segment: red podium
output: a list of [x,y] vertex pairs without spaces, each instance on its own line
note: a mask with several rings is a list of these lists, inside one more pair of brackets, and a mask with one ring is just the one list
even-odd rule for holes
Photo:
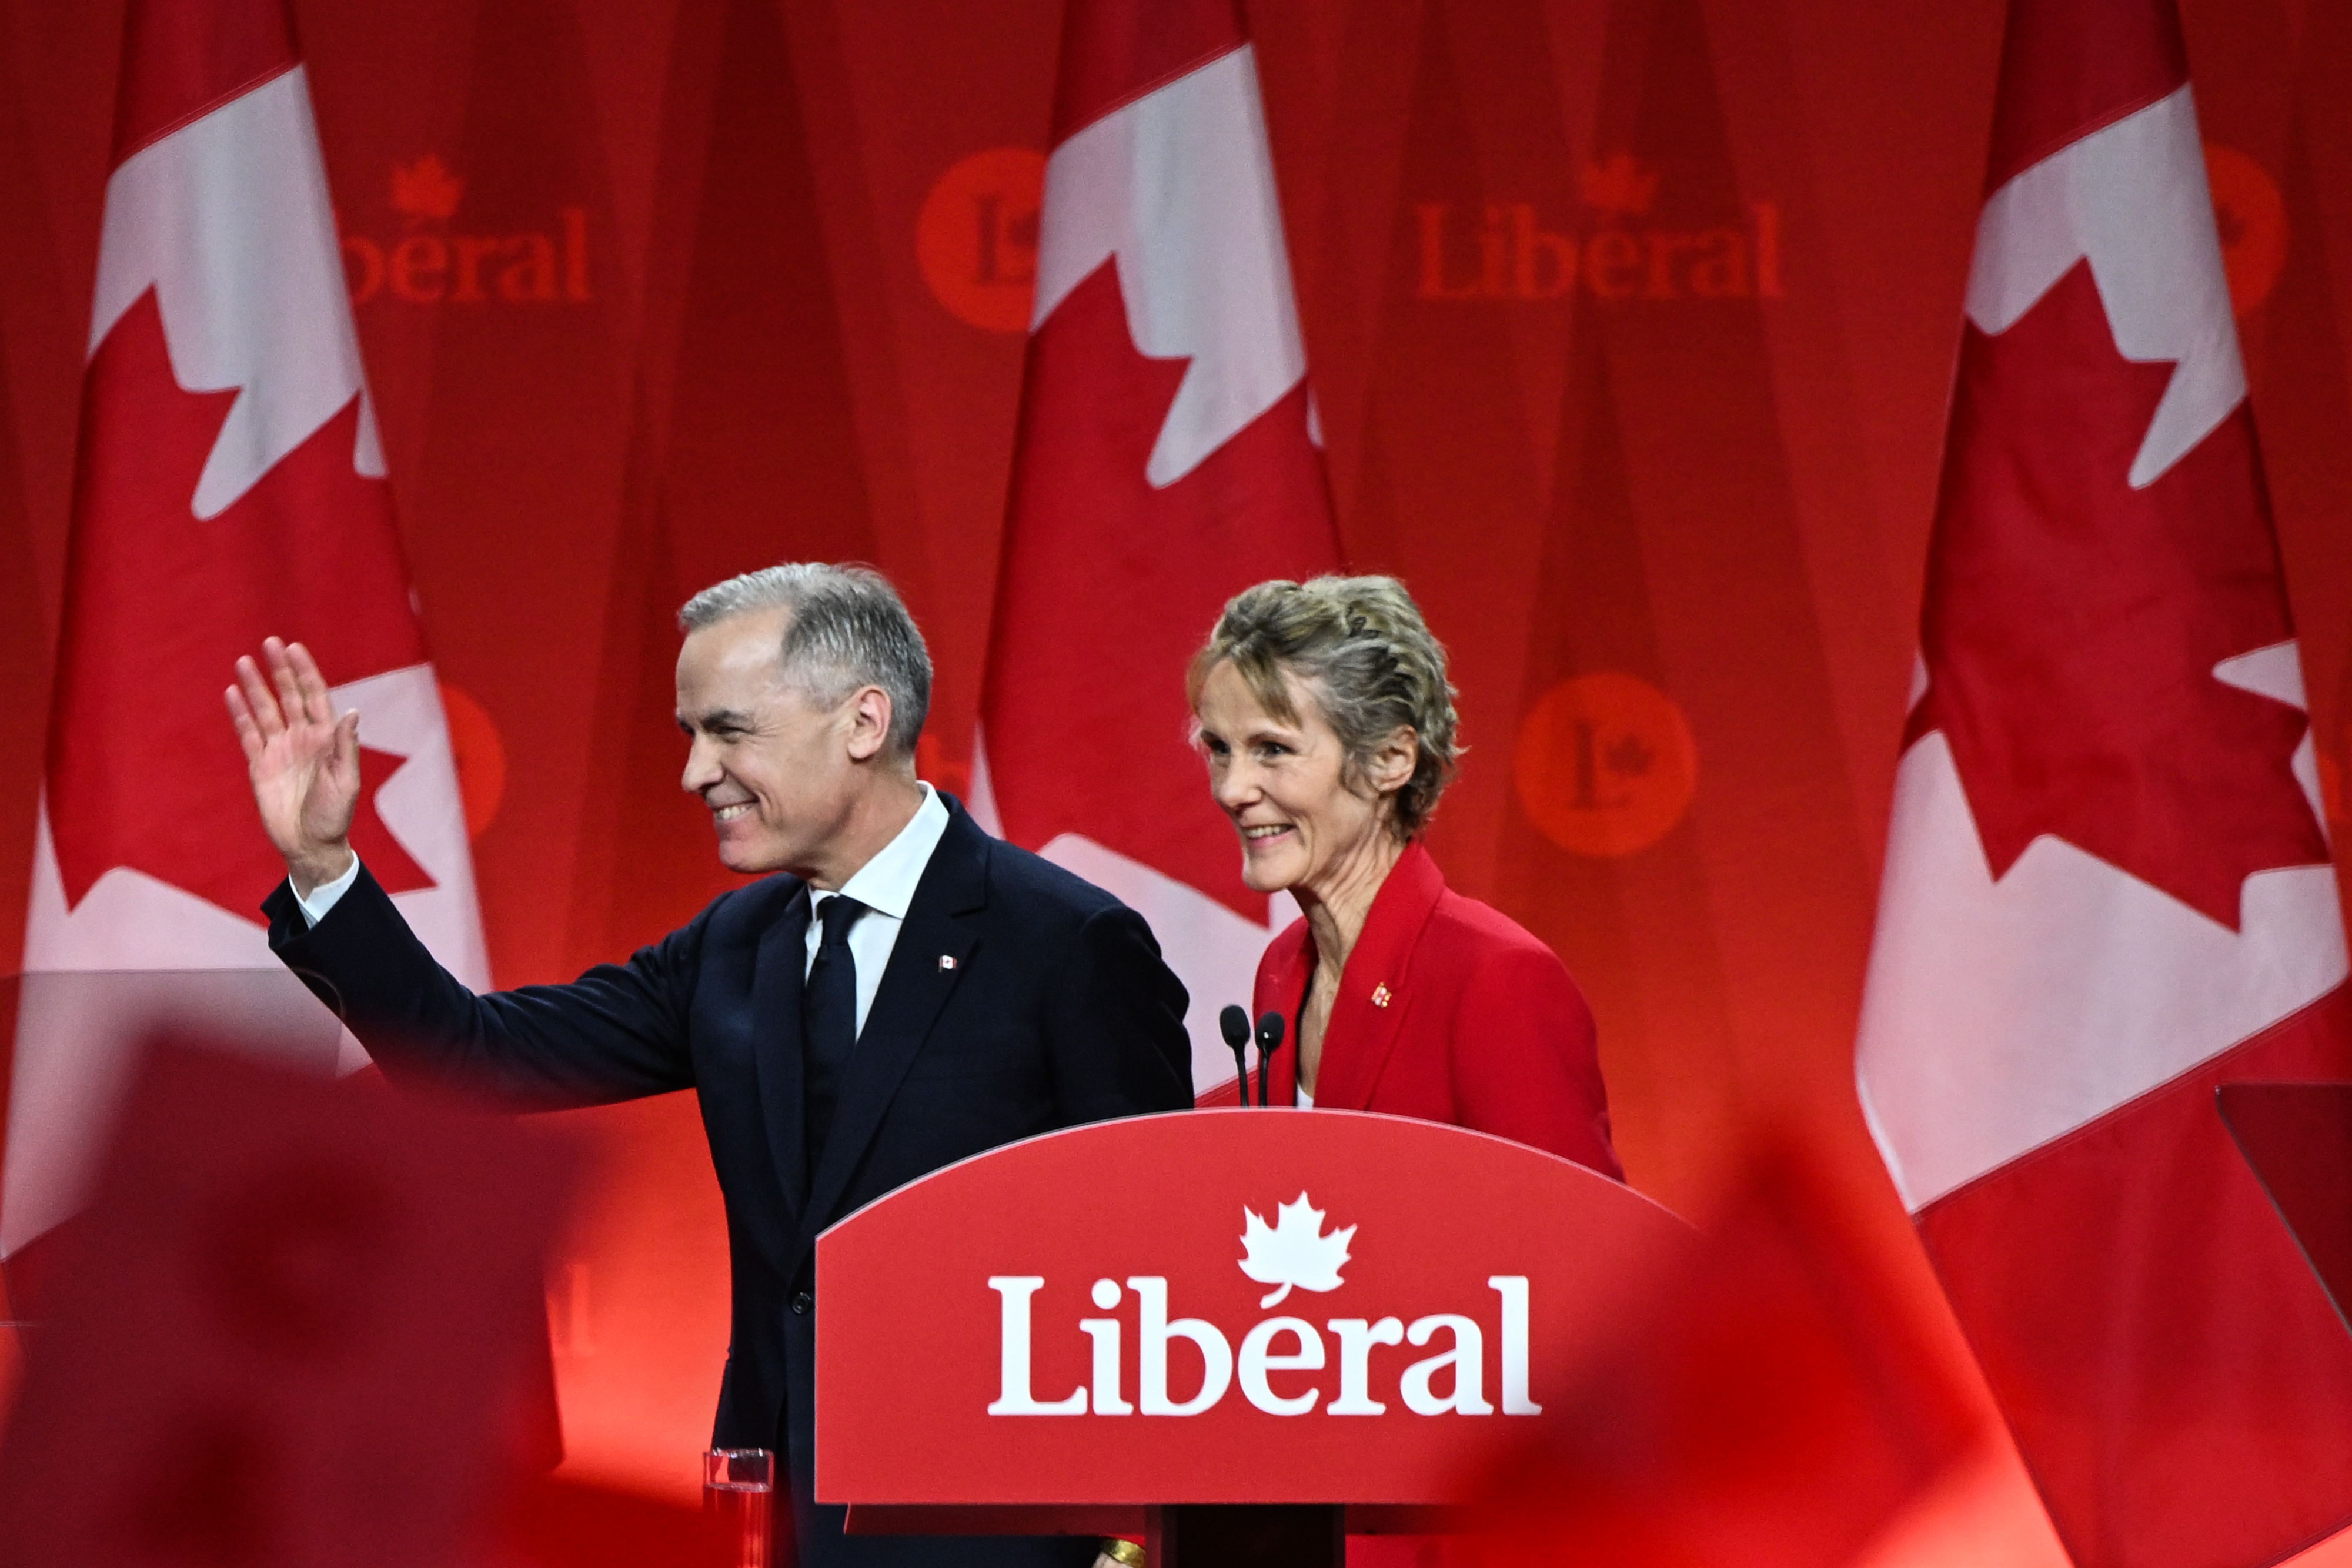
[[1103,1123],[1016,1144],[937,1171],[830,1228],[817,1242],[816,1498],[848,1504],[851,1532],[1095,1533],[1148,1537],[1156,1564],[1339,1562],[1343,1531],[1426,1531],[1469,1500],[1485,1464],[1523,1437],[1601,1333],[1629,1285],[1678,1261],[1694,1233],[1659,1206],[1582,1167],[1519,1145],[1437,1124],[1354,1113],[1221,1109]]

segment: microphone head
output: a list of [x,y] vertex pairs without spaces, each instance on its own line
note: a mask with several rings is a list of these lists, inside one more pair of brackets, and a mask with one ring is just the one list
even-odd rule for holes
[[1238,1005],[1226,1005],[1219,1015],[1219,1026],[1223,1038],[1229,1047],[1238,1049],[1247,1044],[1251,1036],[1251,1026],[1245,1010]]
[[1255,1037],[1258,1048],[1262,1054],[1270,1053],[1281,1045],[1285,1031],[1285,1021],[1279,1011],[1268,1010],[1257,1020]]

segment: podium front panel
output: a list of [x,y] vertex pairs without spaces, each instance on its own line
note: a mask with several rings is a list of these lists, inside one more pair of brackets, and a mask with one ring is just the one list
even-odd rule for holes
[[1442,1124],[1342,1111],[1192,1111],[1094,1124],[996,1149],[911,1183],[833,1227],[817,1243],[816,1494],[824,1501],[875,1505],[1069,1505],[1267,1501],[1442,1505],[1467,1500],[1484,1461],[1524,1431],[1645,1281],[1680,1259],[1693,1234],[1661,1207],[1589,1170],[1524,1145]]

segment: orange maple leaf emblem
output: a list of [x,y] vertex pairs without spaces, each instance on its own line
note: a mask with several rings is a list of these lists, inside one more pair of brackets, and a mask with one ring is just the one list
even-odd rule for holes
[[446,220],[453,215],[463,195],[464,181],[451,172],[436,154],[426,153],[406,167],[395,164],[392,172],[392,205],[413,220]]

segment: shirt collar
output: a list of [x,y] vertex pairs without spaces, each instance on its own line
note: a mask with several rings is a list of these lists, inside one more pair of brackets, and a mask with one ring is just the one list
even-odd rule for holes
[[[927,864],[950,823],[950,813],[932,785],[922,783],[924,800],[916,812],[895,838],[854,874],[837,892],[892,919],[904,921]],[[832,893],[817,893],[812,907],[821,904]]]

